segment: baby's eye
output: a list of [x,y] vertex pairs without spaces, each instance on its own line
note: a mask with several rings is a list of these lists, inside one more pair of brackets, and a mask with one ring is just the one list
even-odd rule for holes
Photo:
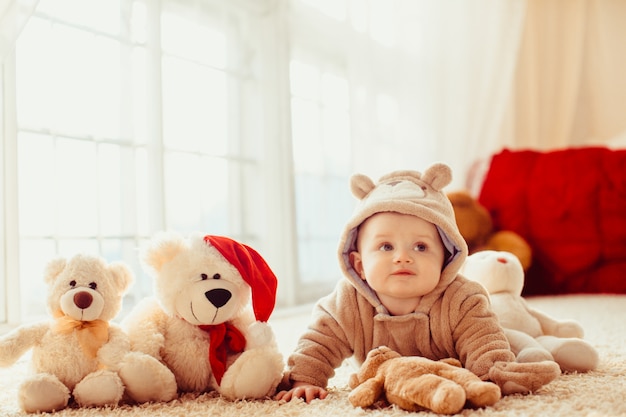
[[426,245],[422,243],[419,243],[414,246],[414,250],[420,252],[424,252],[427,248],[427,246]]
[[389,251],[393,250],[393,246],[392,245],[388,243],[383,243],[379,248],[380,251]]

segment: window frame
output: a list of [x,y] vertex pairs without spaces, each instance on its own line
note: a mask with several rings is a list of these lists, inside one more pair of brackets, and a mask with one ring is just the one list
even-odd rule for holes
[[0,320],[0,326],[5,324],[16,325],[21,322],[20,303],[20,289],[19,280],[11,277],[19,277],[19,233],[17,225],[18,218],[17,181],[17,147],[16,138],[17,134],[16,115],[15,64],[15,55],[13,51],[6,58],[0,69],[1,80],[0,91],[0,125],[2,129],[2,146],[0,150],[0,177],[2,188],[2,203],[0,209],[0,228],[3,238],[0,242],[0,272],[1,276],[0,285],[3,289],[4,313],[4,323]]

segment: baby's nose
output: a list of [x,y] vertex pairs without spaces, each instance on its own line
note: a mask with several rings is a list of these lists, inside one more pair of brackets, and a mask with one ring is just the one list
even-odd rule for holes
[[395,257],[395,261],[400,263],[407,262],[412,262],[413,260],[411,251],[403,249],[398,249],[396,252]]

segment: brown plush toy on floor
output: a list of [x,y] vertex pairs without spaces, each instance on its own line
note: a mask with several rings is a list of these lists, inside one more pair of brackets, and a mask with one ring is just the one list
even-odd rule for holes
[[461,234],[466,241],[469,249],[469,254],[484,250],[506,251],[514,254],[520,261],[525,272],[530,267],[532,260],[532,250],[528,242],[521,236],[515,232],[508,230],[494,230],[493,220],[488,210],[466,191],[457,191],[446,194],[452,203],[458,228]]
[[475,407],[494,405],[501,397],[501,390],[495,383],[485,382],[468,370],[463,368],[458,360],[450,359],[435,361],[426,358],[414,356],[404,357],[384,345],[370,351],[359,372],[350,377],[350,386],[353,390],[349,395],[350,403],[356,407],[369,407],[381,398],[408,411],[417,411],[427,409],[440,414],[455,414],[462,410],[468,400]]

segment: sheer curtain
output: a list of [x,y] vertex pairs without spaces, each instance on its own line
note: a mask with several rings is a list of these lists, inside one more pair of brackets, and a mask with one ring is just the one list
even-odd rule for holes
[[[455,179],[451,187],[460,187],[469,168],[477,158],[486,156],[502,145],[500,133],[505,123],[506,105],[514,95],[512,83],[516,68],[526,7],[526,2],[522,0],[480,0],[467,2],[446,1],[437,4],[440,9],[436,19],[430,21],[429,30],[436,36],[428,45],[428,66],[430,86],[430,104],[432,117],[427,121],[434,141],[438,144],[434,158],[445,161],[453,168]],[[436,42],[437,35],[443,42]]]
[[[508,103],[513,99],[513,82],[521,38],[526,1],[522,0],[476,0],[472,1],[439,0],[435,1],[396,1],[397,8],[393,24],[399,45],[395,48],[403,53],[372,54],[379,48],[375,41],[364,44],[358,38],[350,51],[352,63],[351,80],[382,91],[380,100],[371,104],[369,109],[360,103],[365,100],[357,94],[352,122],[355,137],[354,162],[357,171],[379,174],[400,167],[425,168],[434,161],[441,161],[450,165],[455,173],[452,187],[463,186],[463,178],[473,160],[499,146]],[[375,117],[377,112],[386,112],[394,116],[385,126],[384,117]],[[385,106],[385,96],[392,97],[394,105]]]
[[626,2],[619,0],[527,0],[527,9],[516,77],[514,100],[510,109],[510,124],[507,142],[514,147],[548,149],[589,144],[599,144],[618,147],[626,147],[626,63]]

